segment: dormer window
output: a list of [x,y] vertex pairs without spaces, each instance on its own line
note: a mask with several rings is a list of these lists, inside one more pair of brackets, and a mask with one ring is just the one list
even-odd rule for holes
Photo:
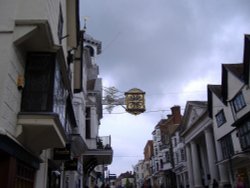
[[220,111],[215,115],[217,124],[218,128],[219,127],[225,123],[226,121],[225,115],[223,110]]
[[244,108],[246,105],[244,97],[242,93],[243,92],[241,92],[237,94],[232,101],[232,102],[235,112],[237,112]]

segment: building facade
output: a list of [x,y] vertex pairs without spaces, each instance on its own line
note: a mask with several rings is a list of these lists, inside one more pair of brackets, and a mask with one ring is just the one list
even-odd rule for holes
[[172,135],[171,138],[172,145],[173,149],[173,154],[174,166],[173,170],[175,174],[176,178],[176,187],[178,188],[187,187],[188,183],[188,176],[186,158],[185,145],[183,137],[181,137],[181,132],[183,128],[182,124],[181,124]]
[[249,124],[248,122],[250,109],[249,104],[249,99],[250,95],[249,88],[249,70],[250,48],[250,41],[249,34],[245,36],[244,44],[243,63],[233,64],[222,64],[222,78],[221,85],[208,85],[208,97],[209,111],[214,123],[215,138],[218,162],[217,163],[221,175],[220,184],[229,184],[232,186],[236,186],[239,181],[243,182],[247,188],[250,184],[249,152],[248,151],[250,144]]
[[171,113],[166,119],[162,119],[155,127],[154,131],[152,132],[153,138],[153,144],[154,154],[152,158],[152,176],[153,182],[152,186],[155,187],[163,187],[176,186],[176,179],[175,174],[173,170],[174,167],[173,150],[171,139],[171,136],[180,125],[182,117],[181,118],[180,106],[173,106],[171,109]]
[[64,0],[48,1],[44,0],[34,1],[1,1],[0,39],[1,43],[0,47],[1,57],[0,69],[1,73],[0,94],[1,98],[0,103],[0,115],[1,121],[0,125],[1,133],[0,135],[2,144],[0,149],[1,157],[0,173],[2,178],[1,177],[0,187],[17,187],[21,186],[28,187],[60,187],[62,184],[60,169],[62,164],[53,158],[54,153],[53,148],[63,148],[69,143],[69,139],[72,129],[78,125],[75,122],[72,104],[73,90],[68,72],[70,68],[67,61],[68,49],[75,49],[79,47],[79,3],[77,0],[69,1]]
[[214,180],[219,181],[219,176],[217,167],[215,163],[216,159],[216,153],[214,140],[213,135],[213,124],[211,119],[208,115],[207,106],[207,102],[201,101],[188,101],[186,105],[185,110],[183,117],[183,122],[184,129],[181,134],[185,143],[186,157],[188,173],[188,185],[191,187],[212,187]]
[[84,38],[84,31],[80,31],[79,4],[79,0],[40,0],[34,1],[30,0],[20,1],[1,1],[0,13],[1,17],[0,26],[0,60],[0,99],[0,177],[0,187],[10,188],[15,187],[34,187],[39,188],[49,187],[53,188],[82,187],[89,180],[90,174],[94,171],[94,167],[100,164],[111,164],[113,152],[111,147],[110,136],[104,137],[99,137],[98,130],[102,116],[101,94],[102,88],[101,81],[98,77],[98,67],[94,61],[94,57],[101,52],[100,42],[86,36]]
[[[165,169],[165,163],[169,165],[168,171],[172,171],[176,180],[176,187],[236,187],[243,184],[245,188],[250,186],[250,157],[249,153],[250,143],[250,129],[249,122],[250,108],[249,104],[250,98],[249,86],[250,74],[250,36],[245,34],[243,58],[243,63],[231,64],[222,64],[222,79],[220,85],[207,85],[207,101],[187,101],[181,123],[181,125],[170,134],[163,128],[171,117],[160,121],[152,132],[154,145],[153,143],[154,154],[151,158],[152,170],[153,187],[159,187],[163,181],[165,187],[171,186],[168,179],[169,175],[162,176],[161,170]],[[167,144],[166,140],[171,141],[171,145]]]
[[153,148],[153,140],[148,140],[148,141],[145,146],[144,149],[144,159],[143,164],[144,162],[143,166],[144,172],[144,184],[147,185],[152,185],[152,180],[153,182],[152,175],[152,165],[153,151],[154,153]]
[[[135,176],[135,184],[136,188],[139,188],[143,186],[144,184],[144,160],[139,160],[138,162],[133,168]],[[122,183],[118,184],[121,185],[121,184]]]

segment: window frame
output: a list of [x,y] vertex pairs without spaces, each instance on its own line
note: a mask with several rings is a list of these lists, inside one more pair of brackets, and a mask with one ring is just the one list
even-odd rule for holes
[[215,116],[216,121],[217,125],[217,127],[221,127],[222,125],[226,123],[226,119],[225,114],[223,109],[219,111]]
[[29,53],[28,56],[26,65],[25,70],[25,84],[24,89],[22,94],[21,111],[24,112],[52,112],[53,110],[54,85],[55,63],[55,54],[51,53]]
[[248,120],[242,124],[243,125],[239,127],[238,130],[238,134],[240,142],[240,143],[242,150],[245,150],[250,148],[250,119]]
[[227,159],[232,158],[230,157],[234,155],[234,150],[232,138],[231,134],[229,134],[220,139],[220,145],[222,153],[222,155],[223,159]]
[[236,113],[243,109],[246,105],[245,99],[243,93],[241,92],[239,92],[231,101],[233,108]]

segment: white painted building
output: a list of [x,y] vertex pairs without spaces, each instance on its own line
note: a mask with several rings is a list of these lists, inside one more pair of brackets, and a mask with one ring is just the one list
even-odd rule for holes
[[110,136],[99,138],[98,130],[102,116],[101,93],[102,89],[101,80],[98,76],[98,69],[94,57],[101,52],[100,43],[92,38],[82,37],[84,33],[80,31],[79,8],[79,0],[2,0],[0,8],[0,130],[0,187],[17,187],[54,188],[81,187],[88,181],[95,166],[99,164],[111,164],[113,152],[111,147]]
[[182,188],[187,186],[188,184],[188,179],[187,166],[186,159],[185,144],[183,138],[181,137],[182,125],[180,125],[177,130],[173,133],[171,138],[173,150],[174,166],[173,170],[175,174],[176,178],[176,184],[177,188]]
[[173,106],[171,109],[172,114],[170,115],[165,119],[161,119],[157,125],[155,127],[154,131],[152,132],[153,140],[153,144],[154,154],[152,158],[152,180],[153,178],[152,184],[153,188],[155,186],[162,187],[175,186],[176,184],[176,178],[173,170],[174,166],[173,155],[173,149],[171,141],[171,137],[172,135],[179,126],[181,122],[181,119],[180,106]]
[[218,169],[215,162],[216,160],[216,153],[214,140],[213,133],[213,123],[211,119],[208,115],[207,106],[207,102],[199,101],[188,101],[186,104],[182,125],[184,129],[181,133],[185,143],[186,156],[187,160],[188,180],[188,185],[195,188],[207,186],[212,187],[214,178],[217,182],[219,179]]
[[144,182],[144,160],[139,160],[138,162],[133,168],[135,176],[135,182],[136,188],[141,188],[143,186]]
[[218,159],[217,163],[220,173],[220,185],[231,184],[231,186],[236,186],[238,180],[242,180],[247,188],[250,186],[250,154],[249,156],[250,140],[249,116],[250,108],[249,74],[250,46],[250,38],[248,34],[245,37],[243,63],[235,64],[222,64],[222,80],[221,85],[208,85],[208,97],[209,111],[210,115],[213,119],[214,127],[214,134]]
[[[101,138],[99,134],[100,122],[103,116],[102,111],[102,80],[99,76],[99,68],[96,62],[96,56],[101,53],[101,42],[88,35],[84,32],[83,51],[83,61],[78,64],[75,64],[75,71],[81,74],[76,74],[75,78],[75,82],[78,87],[75,87],[74,101],[75,111],[77,115],[76,119],[79,124],[78,134],[80,134],[86,144],[86,149],[81,153],[83,165],[83,183],[90,187],[94,187],[96,185],[100,186],[105,183],[104,170],[106,165],[111,164],[113,155],[113,151],[111,145],[111,136],[102,136]],[[99,176],[101,173],[101,179]]]
[[[69,138],[73,128],[78,126],[74,120],[74,113],[72,105],[72,99],[73,89],[69,75],[70,69],[69,63],[67,60],[68,54],[68,50],[79,48],[79,0],[56,0],[52,1],[48,0],[9,0],[2,0],[0,8],[0,79],[0,143],[2,143],[0,149],[1,156],[0,163],[0,172],[1,176],[0,187],[34,187],[38,188],[51,187],[58,187],[62,186],[61,174],[62,162],[54,160],[54,152],[53,148],[63,148],[70,142]],[[72,158],[75,152],[72,150]]]

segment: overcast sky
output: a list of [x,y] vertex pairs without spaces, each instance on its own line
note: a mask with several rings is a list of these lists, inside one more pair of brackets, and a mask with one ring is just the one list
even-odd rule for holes
[[113,163],[109,167],[110,172],[118,174],[133,170],[131,166],[136,164],[138,160],[143,159],[143,150],[147,140],[152,139],[152,132],[156,124],[170,112],[170,108],[175,105],[180,105],[183,110],[187,101],[192,100],[207,100],[206,91],[207,84],[221,84],[221,63],[241,63],[243,58],[244,34],[250,34],[250,0],[244,0],[120,0],[81,0],[81,22],[83,26],[83,18],[88,16],[87,25],[87,33],[96,39],[102,41],[102,54],[98,56],[96,63],[100,66],[100,75],[103,79],[104,87],[116,87],[119,91],[124,92],[136,87],[146,92],[146,112],[136,117],[127,113],[120,107],[116,107],[111,115],[104,111],[104,117],[101,122],[100,136],[112,135],[112,146],[114,150]]

